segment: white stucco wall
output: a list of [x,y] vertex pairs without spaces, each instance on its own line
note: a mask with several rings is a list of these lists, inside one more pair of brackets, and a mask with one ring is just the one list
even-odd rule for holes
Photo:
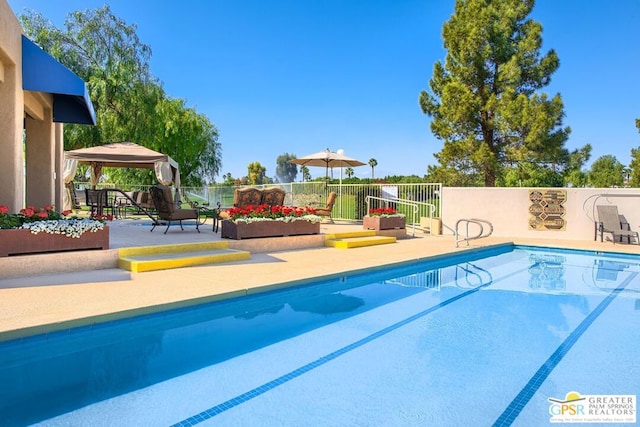
[[[557,231],[545,231],[529,230],[530,208],[529,192],[532,188],[468,188],[444,187],[442,191],[442,217],[444,234],[452,234],[457,221],[464,218],[478,218],[492,222],[494,229],[493,235],[504,237],[519,237],[557,239],[573,239],[578,240],[593,239],[594,229],[595,205],[613,204],[618,206],[619,213],[625,217],[633,230],[640,231],[640,189],[576,188],[566,188],[567,194],[565,221],[566,219],[566,229]],[[559,190],[558,188],[534,189],[537,190]],[[471,228],[469,232],[475,232],[476,228]]]

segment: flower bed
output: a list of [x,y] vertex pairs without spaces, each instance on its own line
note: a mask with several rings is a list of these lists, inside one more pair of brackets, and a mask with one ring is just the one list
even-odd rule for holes
[[394,208],[378,208],[376,209],[369,209],[369,215],[363,216],[363,228],[366,229],[380,230],[397,229],[406,229],[406,217],[402,214],[398,214]]
[[39,210],[33,207],[28,207],[15,214],[10,214],[7,206],[0,206],[0,257],[13,255],[93,249],[109,249],[109,231],[103,220],[72,217],[73,218],[63,218],[70,212],[56,213],[50,205]]
[[109,229],[106,225],[101,229],[83,233],[78,238],[72,238],[62,234],[53,234],[42,232],[34,235],[30,229],[0,229],[0,257],[4,257],[15,255],[69,251],[100,249],[109,249]]
[[232,208],[228,210],[229,219],[222,220],[221,237],[234,239],[288,236],[310,234],[319,234],[321,218],[315,214],[315,210],[309,207],[303,208],[277,205],[273,206],[263,205],[249,206],[245,208]]
[[304,220],[297,220],[288,222],[275,220],[267,221],[243,222],[236,222],[228,220],[222,220],[221,237],[233,239],[237,240],[249,238],[272,237],[315,234],[320,233],[320,222],[312,222]]

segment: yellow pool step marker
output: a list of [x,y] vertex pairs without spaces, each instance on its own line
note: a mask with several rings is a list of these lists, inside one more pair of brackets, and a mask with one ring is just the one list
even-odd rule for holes
[[228,242],[198,242],[181,244],[123,248],[119,249],[119,259],[118,264],[120,268],[136,273],[141,272],[160,270],[243,260],[249,259],[251,254],[247,251],[228,249]]
[[325,237],[325,246],[344,249],[394,243],[396,242],[396,237],[381,236],[377,236],[374,230],[364,230],[362,231],[358,231],[339,233],[327,234]]

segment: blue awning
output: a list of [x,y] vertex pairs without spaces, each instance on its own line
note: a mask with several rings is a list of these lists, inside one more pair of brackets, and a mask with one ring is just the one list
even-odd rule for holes
[[49,93],[53,95],[53,122],[87,124],[96,125],[96,119],[95,112],[84,81],[79,77],[23,35],[22,40],[22,64],[23,90]]

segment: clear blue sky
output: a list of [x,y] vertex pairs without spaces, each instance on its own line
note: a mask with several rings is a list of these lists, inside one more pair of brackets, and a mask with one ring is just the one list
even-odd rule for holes
[[[152,47],[151,72],[163,83],[168,96],[185,99],[187,104],[208,117],[218,127],[223,151],[222,174],[229,172],[235,177],[246,176],[248,163],[257,161],[267,168],[267,176],[274,177],[277,157],[287,152],[299,157],[328,148],[345,150],[345,154],[364,162],[376,158],[375,176],[416,174],[422,177],[443,144],[430,133],[429,118],[421,112],[418,101],[420,91],[427,88],[435,61],[446,58],[441,36],[442,25],[453,12],[454,0],[199,0],[177,1],[131,0],[7,0],[16,14],[35,9],[61,28],[68,12],[110,5],[113,14],[136,26],[139,39]],[[640,136],[634,124],[640,113],[640,0],[538,0],[531,17],[543,24],[543,53],[554,48],[562,63],[545,92],[552,96],[561,93],[565,106],[565,124],[573,129],[566,148],[575,149],[589,143],[593,146],[591,162],[604,154],[614,154],[621,163],[629,165],[631,148],[640,147]],[[355,167],[356,177],[371,177],[370,166]],[[312,177],[325,175],[322,168],[311,168]]]

